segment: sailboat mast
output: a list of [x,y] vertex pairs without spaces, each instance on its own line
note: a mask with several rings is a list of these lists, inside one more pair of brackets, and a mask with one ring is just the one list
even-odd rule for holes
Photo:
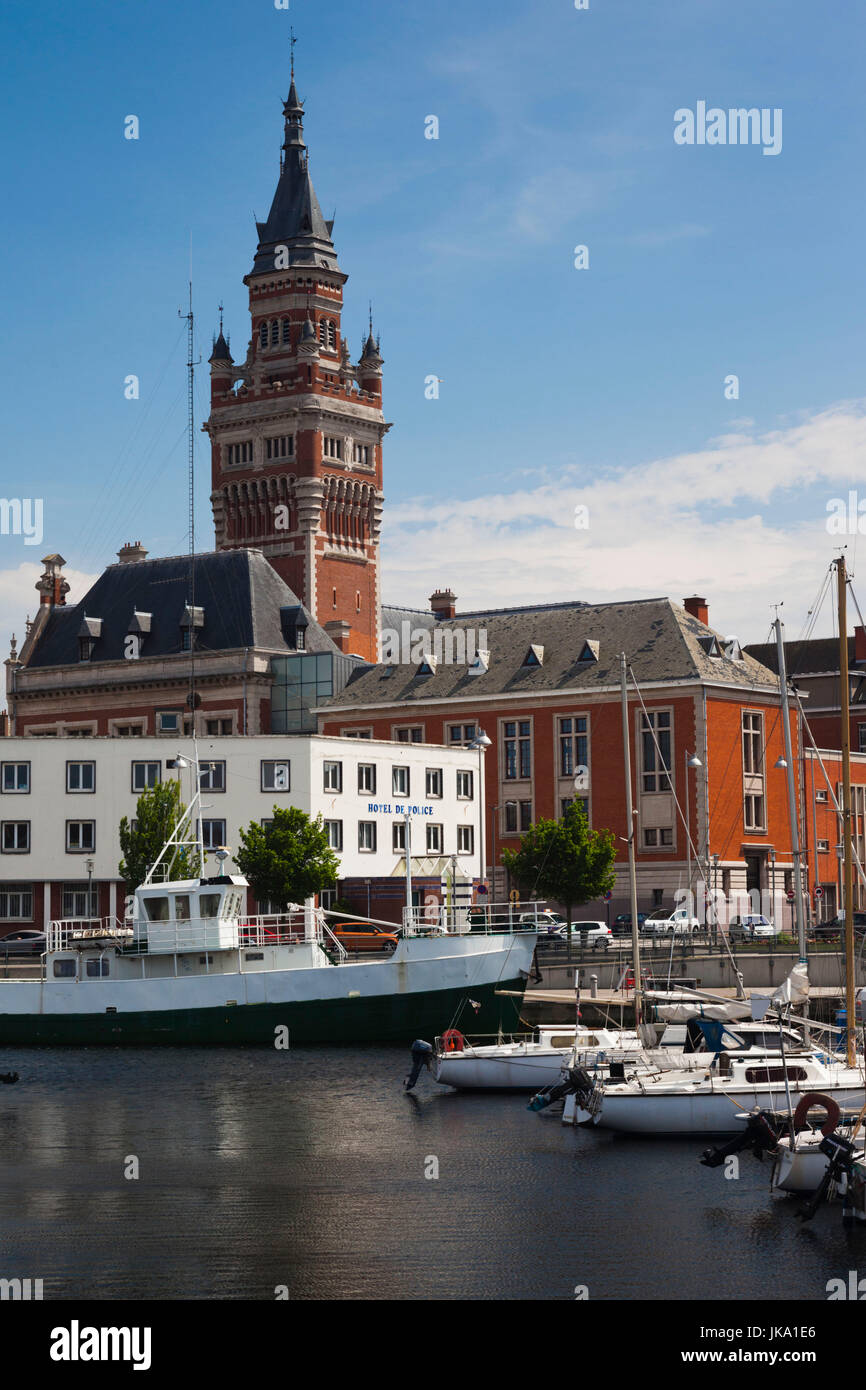
[[628,840],[630,896],[634,982],[634,1015],[635,1029],[639,1031],[642,1020],[642,1002],[641,973],[635,854],[635,812],[633,804],[632,788],[627,678],[627,655],[621,653],[621,691],[625,782]]
[[841,746],[843,773],[842,822],[843,862],[843,886],[845,919],[847,1062],[852,1068],[855,1064],[855,994],[854,969],[853,892],[850,754],[849,679],[847,625],[847,580],[845,559],[843,554],[836,562],[837,583],[838,619],[840,653]]
[[785,751],[789,814],[792,846],[794,902],[800,961],[806,961],[806,936],[802,876],[798,805],[796,790],[790,722],[788,686],[784,645],[784,629],[781,620],[777,617],[774,624],[776,632],[783,731]]

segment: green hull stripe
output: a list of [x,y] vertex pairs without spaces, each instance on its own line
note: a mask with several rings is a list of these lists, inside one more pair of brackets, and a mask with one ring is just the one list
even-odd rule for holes
[[[408,1043],[421,1036],[430,1041],[453,1025],[470,1034],[515,1031],[521,1000],[496,995],[495,989],[523,990],[526,980],[522,977],[478,987],[434,991],[298,1003],[249,1005],[172,1011],[65,1015],[0,1015],[0,1045],[137,1045],[274,1044],[276,1028],[288,1028],[289,1046],[309,1044]],[[477,1011],[468,1003],[469,998],[482,1007]]]

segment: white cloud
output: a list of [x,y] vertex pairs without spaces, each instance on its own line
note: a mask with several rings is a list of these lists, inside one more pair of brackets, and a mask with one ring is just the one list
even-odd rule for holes
[[[460,609],[577,599],[593,602],[666,595],[679,602],[688,594],[701,591],[710,600],[712,624],[747,641],[764,641],[774,605],[782,600],[791,638],[798,633],[828,563],[847,539],[850,564],[856,557],[856,538],[831,536],[826,529],[828,499],[846,495],[866,474],[866,407],[846,402],[766,433],[748,432],[742,420],[737,433],[709,443],[704,449],[585,479],[567,468],[558,481],[546,481],[535,488],[452,501],[422,498],[388,506],[383,537],[385,593],[392,600],[423,608],[433,587],[448,584],[458,593]],[[574,509],[579,503],[589,508],[589,530],[574,528]]]

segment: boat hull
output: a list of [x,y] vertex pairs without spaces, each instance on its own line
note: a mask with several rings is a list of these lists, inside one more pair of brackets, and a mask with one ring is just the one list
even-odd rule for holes
[[[597,1127],[625,1133],[668,1136],[684,1135],[724,1135],[735,1134],[746,1127],[749,1112],[754,1108],[782,1109],[786,1104],[784,1092],[741,1090],[735,1091],[657,1095],[639,1094],[619,1095],[605,1093],[594,1120]],[[860,1107],[865,1103],[863,1085],[858,1088],[833,1089],[830,1093],[843,1106]],[[792,1089],[794,1104],[799,1095]]]
[[0,1045],[137,1045],[274,1044],[278,1037],[283,1045],[377,1043],[408,1043],[420,1036],[432,1037],[470,1015],[474,1026],[490,1031],[514,1027],[520,999],[500,996],[497,990],[523,991],[531,962],[535,938],[520,937],[403,941],[391,960],[302,969],[214,973],[190,978],[0,982]]
[[461,1089],[502,1090],[533,1092],[561,1081],[563,1063],[571,1055],[572,1047],[542,1052],[529,1049],[506,1057],[479,1056],[469,1052],[440,1055],[437,1062],[436,1080],[441,1084]]

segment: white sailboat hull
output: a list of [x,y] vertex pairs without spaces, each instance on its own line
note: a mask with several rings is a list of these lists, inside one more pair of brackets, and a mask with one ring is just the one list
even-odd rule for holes
[[[697,1082],[676,1092],[652,1093],[651,1089],[622,1094],[606,1091],[594,1119],[597,1127],[625,1133],[673,1136],[734,1134],[746,1127],[748,1111],[756,1107],[779,1111],[788,1108],[784,1086],[772,1088],[762,1087],[731,1089],[717,1087],[712,1090],[705,1084]],[[866,1098],[863,1082],[830,1088],[824,1083],[821,1088],[836,1099],[841,1106],[860,1107]],[[791,1094],[795,1106],[800,1093],[792,1085]]]

